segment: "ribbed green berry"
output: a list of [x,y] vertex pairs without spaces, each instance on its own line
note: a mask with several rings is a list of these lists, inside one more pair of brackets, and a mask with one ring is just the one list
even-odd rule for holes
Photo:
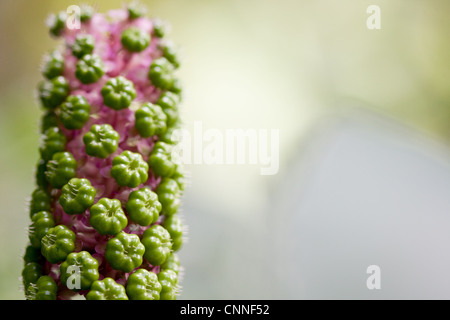
[[166,26],[164,22],[163,21],[159,19],[155,19],[154,21],[153,19],[153,33],[156,37],[161,38],[163,38],[165,35],[166,30]]
[[117,150],[120,135],[114,130],[112,126],[108,124],[104,124],[100,125],[97,124],[92,126],[88,132],[83,136],[83,141],[85,145],[85,150],[88,155],[101,158],[107,158],[111,154]]
[[47,24],[49,28],[50,34],[56,37],[60,36],[62,32],[65,28],[66,20],[66,12],[62,11],[57,14],[52,14],[48,17],[47,22]]
[[167,217],[164,221],[162,225],[169,233],[171,238],[172,246],[172,250],[177,252],[180,248],[183,242],[182,235],[183,237],[183,224],[181,220],[178,216],[179,215],[172,215],[174,216]]
[[148,229],[144,231],[141,242],[145,247],[145,252],[144,257],[150,264],[155,266],[163,264],[167,259],[171,253],[172,245],[170,235],[168,231],[163,227],[159,225],[154,225]]
[[179,112],[178,108],[179,100],[179,96],[176,94],[172,92],[168,91],[169,92],[164,92],[159,98],[156,104],[160,105],[167,117],[167,125],[172,127],[175,123],[179,121]]
[[174,173],[170,176],[171,179],[176,181],[178,185],[180,191],[184,191],[185,181],[184,173],[180,170],[182,170],[180,165],[176,165],[176,167]]
[[155,135],[159,135],[163,134],[166,130],[166,124],[167,118],[161,107],[150,103],[146,103],[139,108],[135,113],[135,126],[137,130],[141,136],[146,138]]
[[40,127],[41,129],[41,133],[45,133],[46,130],[53,127],[58,127],[59,124],[59,120],[55,113],[53,111],[49,111],[45,113],[41,119]]
[[112,278],[107,277],[102,280],[98,280],[94,282],[91,286],[90,291],[87,293],[86,298],[88,300],[128,300],[126,293],[125,287],[120,284],[116,283]]
[[66,79],[62,76],[58,76],[43,82],[39,86],[39,97],[42,104],[45,108],[50,109],[54,109],[60,105],[65,99],[68,95],[70,90],[69,85]]
[[163,90],[169,90],[173,86],[174,80],[174,67],[165,57],[161,57],[154,60],[151,65],[148,76],[153,85]]
[[35,262],[29,262],[31,263],[26,263],[22,272],[22,282],[24,286],[24,290],[25,289],[31,284],[35,284],[41,276],[42,274],[42,268],[40,264]]
[[162,289],[160,293],[160,300],[176,300],[176,297],[178,293],[178,277],[176,273],[172,270],[163,270],[158,273],[158,280],[160,283],[162,287]]
[[164,153],[168,155],[170,155],[171,154],[173,149],[171,148],[173,147],[171,144],[160,141],[159,141],[157,142],[156,142],[152,150],[152,153]]
[[64,59],[60,52],[56,50],[55,50],[45,57],[44,63],[42,69],[42,75],[48,79],[52,79],[54,78],[62,75],[64,70]]
[[43,159],[39,159],[39,160],[36,166],[35,175],[35,181],[37,186],[41,188],[46,189],[48,185],[45,174],[46,168],[46,163]]
[[136,19],[145,15],[146,13],[146,8],[138,2],[133,2],[129,4],[128,5],[127,7],[129,19],[132,20]]
[[95,41],[92,35],[82,34],[77,36],[74,42],[71,47],[72,54],[76,57],[80,59],[81,58],[87,54],[91,54],[93,52],[95,45]]
[[58,288],[56,282],[52,277],[48,276],[41,276],[34,285],[33,283],[27,288],[25,293],[27,300],[56,300],[57,292]]
[[178,185],[175,180],[168,178],[164,178],[160,183],[156,189],[156,193],[158,194],[158,198],[162,206],[162,213],[166,216],[170,216],[174,214],[178,209],[180,201],[179,197],[180,193]]
[[173,42],[169,41],[166,41],[163,45],[162,47],[163,55],[175,68],[179,68],[180,64],[179,59],[178,61],[177,51]]
[[170,145],[174,145],[180,142],[181,138],[180,132],[178,127],[168,127],[168,128],[165,133],[160,136],[158,141],[166,143]]
[[89,21],[94,13],[94,11],[93,7],[85,4],[81,6],[80,18],[80,22],[84,23]]
[[99,274],[98,270],[99,264],[97,260],[91,256],[89,252],[85,251],[77,252],[78,253],[73,252],[68,255],[66,259],[60,266],[60,278],[62,283],[70,288],[75,291],[82,290],[86,290],[90,288],[93,283],[99,279]]
[[55,264],[64,261],[69,253],[73,251],[75,247],[75,233],[66,226],[64,225],[59,225],[49,229],[45,236],[41,240],[41,249],[42,255],[46,258],[48,262]]
[[129,216],[132,221],[137,223],[142,226],[147,226],[157,221],[160,212],[162,207],[158,200],[158,196],[148,188],[146,187],[134,191],[130,193],[128,200],[125,207]]
[[31,196],[30,205],[30,218],[31,218],[37,213],[43,211],[50,211],[51,209],[51,198],[50,196],[45,189],[41,188],[36,188],[33,192]]
[[97,82],[104,74],[104,67],[103,63],[101,59],[98,55],[94,54],[86,54],[77,62],[76,67],[75,76],[81,83],[85,84],[89,84]]
[[119,110],[124,109],[129,107],[132,101],[136,96],[136,92],[134,88],[133,82],[129,80],[122,76],[117,76],[119,77],[109,79],[101,90],[102,95],[104,104],[109,107],[115,110]]
[[70,152],[64,151],[66,152],[57,152],[52,156],[52,160],[48,161],[47,165],[46,176],[47,180],[52,186],[52,187],[60,189],[71,179],[76,176],[76,172],[77,164],[76,160]]
[[134,234],[128,234],[124,232],[121,232],[113,238],[108,240],[105,254],[105,258],[114,269],[119,270],[126,272],[130,272],[141,265],[143,261],[143,255],[145,251],[145,247],[140,241],[139,237]]
[[[48,185],[48,182],[45,175],[46,167],[46,163],[43,159],[39,159],[39,160],[36,166],[35,173],[35,182],[38,188],[47,189]],[[30,214],[31,216],[31,211]]]
[[139,153],[135,153],[127,150],[118,155],[114,158],[112,164],[111,175],[116,181],[120,186],[127,186],[133,188],[138,186],[143,183],[147,181],[148,177],[148,165],[143,159]]
[[158,141],[154,146],[148,160],[148,163],[153,172],[158,176],[166,177],[170,177],[174,173],[177,165],[173,162],[171,160],[172,147],[168,144],[163,142]]
[[162,287],[158,280],[157,274],[151,272],[144,269],[139,269],[129,276],[127,283],[126,290],[128,295],[130,299],[135,300],[159,300]]
[[172,252],[166,260],[160,267],[160,270],[171,270],[175,272],[178,275],[180,271],[180,261],[178,256],[176,253]]
[[53,215],[49,212],[45,211],[41,211],[33,215],[31,219],[32,222],[29,228],[29,238],[31,245],[35,248],[41,248],[41,239],[45,236],[49,229],[55,226]]
[[61,104],[60,109],[60,119],[65,128],[70,129],[81,129],[85,124],[89,120],[91,107],[85,97],[78,95],[71,95]]
[[80,214],[84,212],[93,205],[96,194],[96,190],[91,184],[89,180],[87,179],[72,178],[67,184],[63,186],[61,195],[59,201],[65,213],[72,215],[75,214]]
[[101,198],[96,204],[91,207],[90,212],[90,223],[100,234],[105,235],[116,235],[126,227],[128,223],[128,220],[122,208],[121,202],[116,199]]
[[41,254],[41,250],[37,248],[35,248],[30,244],[28,244],[25,251],[23,258],[24,262],[25,265],[29,263],[34,262],[39,264],[41,263],[43,258]]
[[176,94],[180,97],[180,101],[181,99],[182,89],[182,85],[180,80],[179,79],[175,79],[173,85],[170,89],[170,92],[172,92]]
[[140,52],[147,48],[150,43],[151,37],[150,39],[150,34],[143,31],[138,28],[134,27],[129,27],[123,31],[121,38],[121,42],[124,48],[131,52]]
[[67,141],[65,136],[58,127],[51,127],[45,131],[41,144],[40,149],[40,153],[43,160],[47,161],[51,160],[54,154],[65,150],[66,141]]

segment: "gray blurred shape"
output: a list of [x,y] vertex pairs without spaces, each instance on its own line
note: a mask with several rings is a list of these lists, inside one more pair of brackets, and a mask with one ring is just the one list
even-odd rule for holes
[[[450,298],[450,155],[448,147],[386,117],[364,111],[353,111],[325,121],[300,145],[292,160],[269,186],[267,195],[272,206],[260,214],[254,224],[242,224],[228,217],[227,213],[215,214],[228,209],[214,206],[214,199],[204,199],[193,190],[185,200],[186,220],[190,227],[190,242],[180,251],[186,271],[182,298],[189,299],[444,299]],[[381,269],[381,290],[368,290],[366,286],[368,265],[378,265]]]
[[[274,202],[278,203],[276,211],[283,216],[277,228],[280,251],[278,272],[281,276],[276,296],[282,298],[307,299],[450,299],[450,153],[447,147],[383,116],[361,111],[354,111],[344,116],[327,122],[309,139],[283,184],[274,195]],[[378,265],[381,269],[381,290],[368,290],[366,284],[368,276],[366,270],[369,265]]]

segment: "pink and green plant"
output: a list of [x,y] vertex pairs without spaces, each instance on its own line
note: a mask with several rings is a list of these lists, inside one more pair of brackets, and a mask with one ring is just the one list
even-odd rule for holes
[[182,227],[178,212],[181,194],[184,188],[182,166],[171,159],[171,148],[176,142],[169,133],[180,126],[179,108],[181,89],[175,74],[179,63],[173,44],[165,38],[164,24],[160,20],[147,17],[142,8],[135,6],[110,11],[105,14],[95,12],[92,7],[84,6],[80,15],[80,28],[71,30],[66,26],[65,11],[51,16],[48,22],[51,36],[62,40],[61,47],[46,56],[42,69],[44,79],[38,87],[38,96],[44,112],[41,123],[40,157],[36,172],[36,188],[31,197],[30,212],[29,243],[25,251],[22,278],[26,299],[69,299],[77,295],[92,299],[175,299],[179,292],[180,263],[176,252],[182,244]]

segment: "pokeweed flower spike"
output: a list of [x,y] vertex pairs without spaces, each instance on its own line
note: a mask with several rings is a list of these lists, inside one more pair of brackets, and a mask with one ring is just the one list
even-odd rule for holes
[[39,129],[41,136],[35,175],[35,187],[29,203],[30,225],[28,229],[28,242],[23,257],[22,281],[25,298],[35,300],[60,300],[83,297],[89,300],[169,300],[177,298],[182,271],[177,253],[182,245],[183,227],[179,213],[180,197],[184,189],[182,165],[171,157],[177,141],[172,135],[181,125],[179,107],[181,100],[181,86],[176,74],[180,61],[173,43],[167,39],[167,30],[161,20],[147,17],[145,7],[133,3],[122,9],[98,14],[91,6],[81,6],[79,29],[67,29],[65,11],[51,15],[47,21],[51,37],[64,43],[45,56],[41,69],[43,78],[37,88],[37,97],[43,111]]

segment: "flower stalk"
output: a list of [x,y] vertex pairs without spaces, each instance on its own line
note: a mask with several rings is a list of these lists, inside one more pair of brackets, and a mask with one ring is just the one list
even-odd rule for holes
[[80,29],[70,30],[65,24],[66,15],[62,12],[52,16],[48,21],[51,36],[62,41],[63,45],[46,56],[42,69],[44,80],[38,85],[38,94],[42,110],[40,156],[36,172],[36,188],[31,197],[30,212],[29,243],[25,251],[22,279],[26,299],[68,299],[78,294],[88,299],[126,300],[131,299],[175,299],[179,292],[180,264],[176,252],[181,246],[181,222],[178,211],[180,196],[184,187],[182,166],[173,162],[169,150],[174,144],[174,139],[167,139],[168,133],[181,126],[179,108],[181,89],[175,74],[179,64],[173,44],[165,39],[166,33],[160,20],[148,18],[143,10],[134,4],[126,8],[99,14],[89,7],[82,7]]

